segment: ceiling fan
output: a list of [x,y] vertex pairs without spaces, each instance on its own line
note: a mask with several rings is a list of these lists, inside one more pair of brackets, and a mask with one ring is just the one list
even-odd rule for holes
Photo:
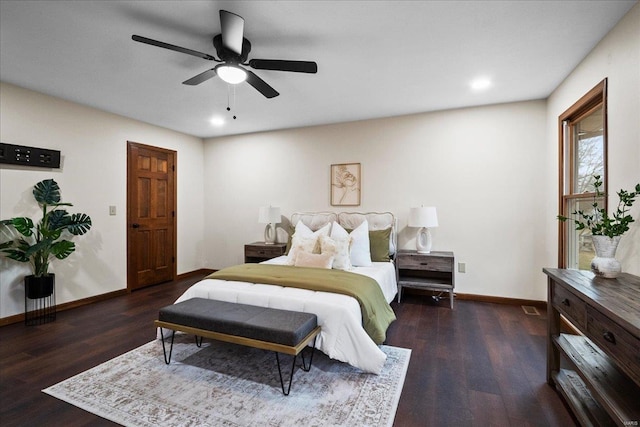
[[213,38],[213,44],[216,50],[218,58],[208,54],[136,35],[131,36],[133,40],[139,42],[172,50],[220,63],[213,68],[205,71],[183,82],[187,85],[197,85],[216,76],[216,75],[229,84],[236,84],[246,81],[267,98],[272,98],[280,95],[277,91],[254,73],[242,66],[246,66],[256,69],[308,73],[317,73],[317,63],[310,61],[300,61],[265,59],[252,59],[247,62],[247,58],[251,48],[251,43],[243,36],[244,30],[244,20],[241,16],[224,10],[220,10],[221,32]]

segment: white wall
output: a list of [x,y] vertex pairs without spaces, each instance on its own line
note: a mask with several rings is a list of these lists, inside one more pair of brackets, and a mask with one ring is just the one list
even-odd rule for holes
[[[548,99],[547,120],[547,152],[549,156],[544,162],[546,169],[545,190],[556,195],[558,178],[557,168],[558,160],[557,152],[558,142],[557,133],[558,117],[575,102],[604,78],[608,78],[608,159],[609,197],[608,204],[611,210],[617,206],[618,197],[614,192],[621,189],[632,190],[635,184],[640,183],[640,3],[633,7],[610,33],[606,36],[553,93]],[[640,271],[640,199],[631,211],[636,221],[622,239],[616,257],[622,264],[623,271],[638,275]],[[548,219],[558,212],[557,200],[549,198],[545,211],[548,222],[545,227],[547,240],[552,241],[557,237],[557,222]],[[550,257],[548,261],[553,262],[554,258]]]
[[258,207],[270,204],[280,206],[285,217],[296,211],[336,210],[329,201],[329,176],[331,163],[361,162],[362,166],[362,203],[360,207],[342,210],[373,211],[392,211],[398,218],[401,231],[399,244],[408,248],[415,247],[414,229],[406,229],[409,208],[423,204],[437,207],[440,226],[433,231],[435,250],[454,250],[458,262],[466,262],[467,273],[457,275],[457,291],[463,293],[543,300],[546,294],[542,272],[546,242],[539,240],[538,231],[547,221],[539,212],[547,197],[539,178],[540,166],[550,156],[545,150],[546,104],[543,100],[357,122],[212,139],[205,140],[205,208],[208,212],[207,235],[207,265],[218,268],[241,262],[244,243],[262,239],[263,226],[257,223]]
[[[4,219],[25,215],[37,219],[41,216],[31,193],[34,184],[43,179],[54,178],[61,187],[63,201],[75,204],[69,211],[88,213],[94,225],[88,234],[74,238],[77,251],[63,262],[52,261],[51,267],[56,276],[56,297],[59,304],[126,288],[126,145],[128,140],[177,151],[178,219],[178,274],[199,269],[204,265],[201,251],[203,239],[203,144],[200,138],[189,136],[48,96],[5,83],[0,83],[0,140],[6,143],[62,150],[62,165],[60,169],[45,169],[0,165],[0,218]],[[29,273],[28,264],[17,263],[0,256],[0,318],[24,312],[24,292],[22,277]],[[108,216],[109,204],[117,207],[117,216]]]

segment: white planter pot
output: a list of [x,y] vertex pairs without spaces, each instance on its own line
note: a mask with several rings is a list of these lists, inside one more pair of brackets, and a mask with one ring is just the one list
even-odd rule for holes
[[616,236],[612,238],[605,236],[601,236],[593,235],[592,240],[595,248],[596,256],[591,262],[591,269],[597,276],[605,278],[616,278],[621,271],[621,265],[618,260],[615,259],[615,255],[621,236]]

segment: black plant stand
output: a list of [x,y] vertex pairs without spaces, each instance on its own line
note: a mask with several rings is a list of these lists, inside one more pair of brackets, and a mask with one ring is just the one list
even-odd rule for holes
[[50,292],[46,291],[43,292],[42,285],[38,283],[33,283],[25,277],[25,325],[29,326],[38,325],[55,321],[56,317],[55,286],[55,282],[53,282]]

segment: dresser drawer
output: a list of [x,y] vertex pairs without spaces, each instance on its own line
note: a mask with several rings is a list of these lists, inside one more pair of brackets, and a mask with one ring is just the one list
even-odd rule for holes
[[640,386],[640,338],[633,335],[603,314],[591,307],[587,307],[587,324],[586,335],[616,361],[617,365],[621,368]]
[[403,254],[397,258],[397,265],[399,269],[424,270],[439,272],[453,272],[453,258],[449,257],[429,256],[418,254]]
[[586,328],[586,304],[580,299],[572,293],[568,291],[564,288],[556,284],[554,288],[552,305],[559,311],[569,319],[572,323],[581,328]]

